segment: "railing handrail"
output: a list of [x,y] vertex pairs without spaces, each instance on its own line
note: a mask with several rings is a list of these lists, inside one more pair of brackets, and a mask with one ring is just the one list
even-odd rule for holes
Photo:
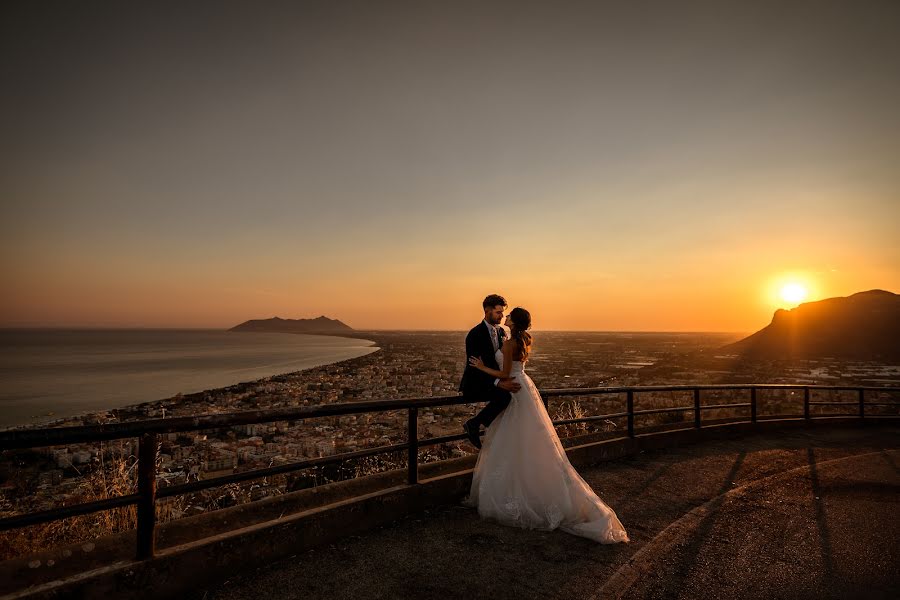
[[[352,402],[211,414],[76,426],[44,428],[12,429],[0,431],[0,450],[18,449],[121,439],[139,436],[148,433],[173,433],[279,421],[289,421],[332,416],[458,405],[472,402],[460,395]],[[866,391],[899,392],[900,387],[809,385],[804,384],[704,384],[698,385],[600,387],[594,388],[555,388],[540,390],[542,397],[556,397],[664,391],[779,389],[800,389],[842,391]]]
[[[138,456],[138,493],[0,519],[0,531],[37,524],[133,504],[137,506],[137,559],[151,558],[155,551],[155,505],[157,498],[175,496],[225,484],[295,471],[361,457],[406,450],[408,454],[408,484],[418,485],[418,448],[467,438],[465,433],[419,440],[417,430],[418,411],[422,408],[473,403],[459,395],[392,400],[369,401],[168,418],[73,427],[9,430],[0,432],[0,450],[17,449],[118,439],[140,436]],[[159,446],[158,434],[228,427],[236,425],[399,410],[408,410],[407,442],[365,449],[333,456],[315,458],[167,487],[157,494],[156,481],[156,456]],[[626,410],[622,412],[553,421],[555,425],[619,418],[627,418],[627,437],[635,437],[634,416],[665,413],[694,412],[694,428],[702,428],[701,411],[717,408],[750,408],[750,422],[757,423],[757,391],[761,389],[803,389],[803,418],[807,420],[837,416],[866,418],[865,391],[900,392],[900,387],[840,386],[797,384],[749,384],[721,384],[548,389],[540,391],[546,405],[548,397],[581,396],[626,393]],[[656,391],[692,391],[692,405],[656,409],[634,410],[634,394]],[[700,392],[704,390],[750,390],[750,402],[709,405],[701,405]],[[811,390],[855,391],[858,396],[857,402],[810,402]],[[856,414],[810,415],[810,405],[858,405]],[[900,405],[900,401],[870,405]],[[771,415],[777,418],[789,415]]]

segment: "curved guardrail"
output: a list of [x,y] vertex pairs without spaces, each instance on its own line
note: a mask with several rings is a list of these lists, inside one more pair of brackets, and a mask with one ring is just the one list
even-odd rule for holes
[[[418,452],[420,448],[465,439],[465,434],[418,439],[418,411],[423,408],[469,404],[462,396],[444,396],[393,400],[369,401],[169,418],[85,426],[0,431],[0,451],[138,437],[138,492],[133,494],[0,519],[0,531],[37,524],[129,505],[137,504],[137,559],[146,559],[154,556],[155,506],[157,499],[190,493],[227,484],[342,462],[346,460],[406,450],[408,454],[408,484],[418,484]],[[408,410],[407,442],[376,447],[325,457],[314,458],[166,487],[157,492],[155,459],[159,446],[158,434],[220,428],[237,425],[389,411]],[[900,392],[900,387],[831,386],[794,384],[719,384],[715,385],[689,385],[554,389],[540,390],[546,406],[548,398],[559,397],[625,394],[625,411],[615,413],[552,421],[557,425],[622,418],[627,418],[627,436],[635,437],[635,417],[652,414],[694,412],[694,427],[702,428],[702,411],[729,408],[748,408],[750,421],[757,422],[757,390],[804,390],[803,417],[807,419],[842,416],[866,418],[866,408],[874,406],[900,406],[900,402],[866,402],[866,392]],[[634,410],[635,393],[689,391],[693,393],[693,403],[689,406],[640,410]],[[713,390],[750,391],[749,402],[701,405],[701,392]],[[857,395],[857,401],[812,401],[811,393],[817,391],[854,391]],[[854,406],[853,412],[812,416],[810,406]],[[795,415],[770,415],[780,417]]]

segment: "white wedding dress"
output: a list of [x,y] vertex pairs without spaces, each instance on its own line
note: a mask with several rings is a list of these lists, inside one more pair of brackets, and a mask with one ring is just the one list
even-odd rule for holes
[[[514,361],[510,375],[522,388],[512,396],[509,406],[492,422],[486,432],[474,472],[470,493],[463,504],[477,508],[480,516],[497,520],[501,523],[528,529],[552,530],[556,528],[606,544],[629,541],[625,530],[613,510],[603,502],[570,464],[536,386],[524,370],[524,362]],[[498,363],[502,369],[503,353],[497,351]]]

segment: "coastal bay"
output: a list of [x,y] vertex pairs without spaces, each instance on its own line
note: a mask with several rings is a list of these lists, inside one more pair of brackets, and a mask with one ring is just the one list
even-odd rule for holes
[[103,411],[256,380],[278,374],[303,370],[359,357],[379,350],[372,340],[316,335],[272,333],[236,333],[219,330],[177,330],[173,329],[107,330],[0,329],[0,427],[47,423],[93,411]]

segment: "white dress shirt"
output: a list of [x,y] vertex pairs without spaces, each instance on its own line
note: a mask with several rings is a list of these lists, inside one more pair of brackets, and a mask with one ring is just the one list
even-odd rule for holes
[[[500,349],[499,346],[499,335],[496,327],[485,320],[483,321],[487,327],[491,338],[493,347],[495,352]],[[497,386],[501,380],[498,378],[496,378],[493,385]]]

